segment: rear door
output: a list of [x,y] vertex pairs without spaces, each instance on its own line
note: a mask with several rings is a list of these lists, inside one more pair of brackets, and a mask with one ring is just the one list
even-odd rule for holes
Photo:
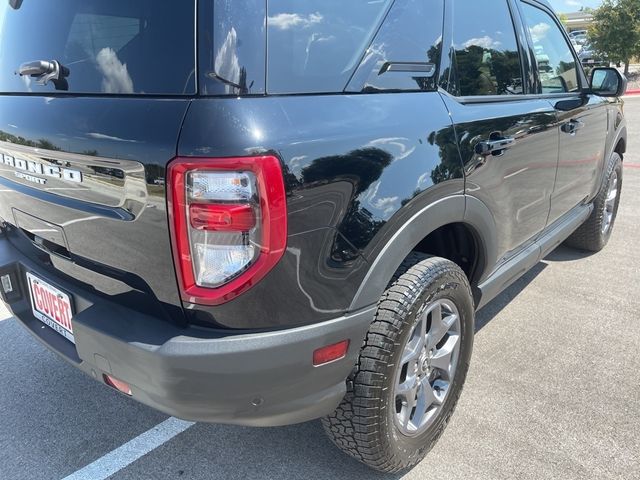
[[116,299],[120,303],[151,313],[179,319],[181,313],[169,241],[164,184],[165,164],[175,156],[178,135],[191,95],[195,94],[194,1],[174,0],[165,1],[31,0],[12,2],[0,1],[0,220],[12,226],[10,240],[45,269],[72,279],[81,288]]
[[528,56],[525,34],[519,22],[514,23],[508,0],[456,0],[448,3],[449,8],[447,25],[451,28],[449,77],[442,79],[449,93],[442,96],[452,114],[466,175],[466,193],[483,201],[493,214],[497,231],[498,249],[497,261],[505,260],[535,238],[546,226],[555,179],[558,150],[558,132],[556,126],[556,114],[549,102],[533,95]]
[[523,20],[526,25],[536,59],[538,82],[537,88],[541,98],[546,98],[556,109],[559,123],[558,128],[560,142],[558,170],[555,187],[552,197],[549,224],[554,222],[574,207],[591,199],[598,189],[603,166],[608,125],[607,101],[599,97],[582,93],[587,84],[582,69],[562,28],[548,10],[538,4],[524,2],[519,2]]

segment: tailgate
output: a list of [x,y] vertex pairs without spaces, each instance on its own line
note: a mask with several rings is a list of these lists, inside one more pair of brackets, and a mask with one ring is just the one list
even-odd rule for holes
[[[174,156],[182,119],[188,104],[188,100],[157,100],[82,98],[0,97],[0,220],[17,227],[10,237],[13,243],[33,259],[40,259],[42,250],[51,254],[51,267],[79,281],[105,295],[121,297],[121,301],[143,310],[149,308],[148,301],[166,306],[180,306],[169,239],[164,180],[166,163]],[[140,294],[146,297],[141,303]]]

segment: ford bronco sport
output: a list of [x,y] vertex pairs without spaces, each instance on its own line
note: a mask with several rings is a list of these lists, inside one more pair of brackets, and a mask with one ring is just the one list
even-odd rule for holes
[[474,313],[561,243],[596,252],[604,247],[611,236],[620,197],[626,130],[621,99],[627,81],[614,69],[597,69],[587,78],[565,32],[545,0],[243,0],[58,0],[0,0],[0,292],[18,321],[46,346],[93,378],[149,406],[184,419],[255,426],[277,426],[321,418],[328,436],[345,452],[376,469],[393,472],[416,465],[440,436],[459,398],[472,354]]

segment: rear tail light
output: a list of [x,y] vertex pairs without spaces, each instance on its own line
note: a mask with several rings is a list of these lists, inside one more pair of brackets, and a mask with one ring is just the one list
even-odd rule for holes
[[177,158],[168,166],[169,207],[174,254],[183,299],[191,303],[217,305],[230,300],[248,289],[260,280],[281,258],[286,248],[287,228],[286,202],[282,171],[279,160],[271,156],[218,159],[190,158]]

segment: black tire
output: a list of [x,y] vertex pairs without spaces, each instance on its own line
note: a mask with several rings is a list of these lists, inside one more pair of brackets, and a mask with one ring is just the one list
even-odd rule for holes
[[[593,203],[595,208],[590,216],[565,242],[567,246],[581,250],[592,252],[598,252],[605,248],[611,237],[620,202],[623,176],[622,159],[619,154],[614,153],[609,162],[602,187]],[[606,206],[610,183],[615,173],[617,180],[617,196],[613,211],[613,217],[608,229],[603,232],[603,221],[606,214]]]
[[[468,369],[472,350],[474,331],[474,306],[470,286],[464,273],[457,265],[445,259],[413,253],[405,260],[380,300],[375,317],[363,344],[357,364],[347,382],[347,394],[335,412],[322,420],[325,431],[334,444],[351,456],[376,470],[392,473],[411,468],[420,462],[440,437],[452,414],[461,393]],[[460,321],[460,343],[457,366],[443,404],[426,430],[415,436],[407,436],[399,428],[396,421],[397,398],[394,392],[394,383],[401,365],[400,358],[423,308],[439,300],[453,302],[458,310]]]

